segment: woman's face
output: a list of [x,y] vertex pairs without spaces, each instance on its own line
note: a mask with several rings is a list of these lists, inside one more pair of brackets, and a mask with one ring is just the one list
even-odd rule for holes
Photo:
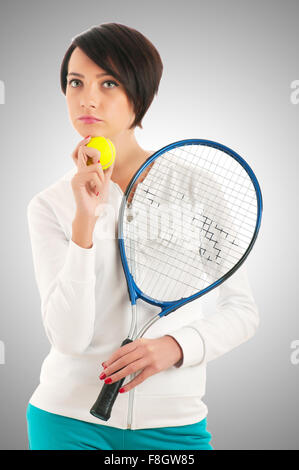
[[[70,119],[74,127],[83,138],[88,135],[95,136],[102,136],[113,139],[128,130],[135,117],[133,106],[130,102],[125,92],[123,85],[116,81],[113,76],[109,75],[89,58],[80,48],[76,47],[71,55],[68,66],[66,97]],[[87,123],[79,119],[81,115],[91,115],[101,120],[93,123]],[[71,74],[74,73],[84,75],[79,77]],[[102,74],[102,76],[97,77],[98,74]]]

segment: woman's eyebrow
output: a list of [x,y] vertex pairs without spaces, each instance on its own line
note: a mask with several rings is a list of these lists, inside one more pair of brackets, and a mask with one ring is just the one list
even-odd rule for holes
[[[83,78],[85,78],[84,75],[83,75],[79,73],[71,72],[67,74],[67,76],[74,75],[72,76],[77,76]],[[107,75],[112,75],[110,74],[109,74],[105,72],[103,73],[97,74],[96,77],[99,77]]]

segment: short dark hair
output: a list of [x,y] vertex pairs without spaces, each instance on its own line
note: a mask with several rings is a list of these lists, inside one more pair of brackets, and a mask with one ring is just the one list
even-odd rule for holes
[[142,127],[141,121],[152,102],[154,97],[158,92],[159,85],[163,70],[163,65],[159,53],[152,43],[140,32],[123,24],[113,23],[105,23],[98,26],[95,26],[73,38],[70,46],[66,52],[61,65],[60,75],[61,88],[64,95],[66,93],[68,66],[70,57],[74,49],[78,47],[94,62],[108,73],[115,77],[124,87],[129,100],[134,105],[135,119],[130,128]]

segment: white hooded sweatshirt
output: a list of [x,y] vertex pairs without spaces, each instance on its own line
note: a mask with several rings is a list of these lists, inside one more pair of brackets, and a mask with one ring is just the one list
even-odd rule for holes
[[[127,336],[131,322],[131,305],[119,253],[117,236],[107,238],[107,228],[117,233],[118,211],[124,194],[117,184],[110,180],[109,203],[115,213],[115,219],[101,215],[96,221],[91,249],[82,248],[72,241],[72,225],[76,209],[71,180],[78,169],[74,168],[59,180],[34,196],[29,203],[27,211],[35,277],[40,294],[42,321],[52,348],[42,364],[39,384],[29,401],[33,405],[49,412],[92,423],[111,426],[123,429],[136,429],[187,425],[199,422],[207,416],[207,407],[204,402],[207,363],[235,348],[249,339],[254,335],[259,323],[259,315],[248,280],[245,263],[229,278],[217,288],[218,296],[214,313],[208,316],[203,315],[201,298],[186,304],[171,314],[159,320],[148,329],[143,338],[154,338],[170,334],[180,345],[183,352],[183,360],[178,367],[174,366],[155,374],[128,392],[118,395],[109,420],[105,422],[91,415],[89,411],[104,384],[99,378],[103,361],[107,360]],[[139,299],[137,303],[137,331],[157,312],[157,308]],[[126,378],[124,384],[131,380],[131,376]]]

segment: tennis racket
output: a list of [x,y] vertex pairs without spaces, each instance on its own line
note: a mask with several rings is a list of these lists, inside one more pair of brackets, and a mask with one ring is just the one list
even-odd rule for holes
[[[249,165],[235,152],[222,144],[207,140],[189,139],[169,144],[150,156],[138,170],[129,183],[120,206],[118,225],[118,243],[132,308],[132,320],[128,337],[123,341],[122,346],[142,336],[157,320],[173,312],[181,306],[200,297],[218,286],[234,273],[246,259],[254,244],[260,227],[262,212],[262,195],[258,181]],[[104,384],[99,395],[90,412],[94,416],[106,421],[110,418],[113,405],[125,378],[113,384]],[[135,334],[135,327],[137,315],[136,300],[141,299],[161,309]]]

